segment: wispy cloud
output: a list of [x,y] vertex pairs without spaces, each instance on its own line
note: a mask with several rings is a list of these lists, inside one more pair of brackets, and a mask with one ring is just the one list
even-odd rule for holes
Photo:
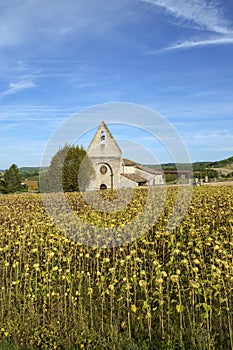
[[98,84],[94,82],[89,82],[91,83],[83,83],[78,85],[77,87],[81,89],[85,88],[89,88],[96,87]]
[[153,5],[158,6],[163,8],[173,16],[179,19],[183,19],[187,22],[188,21],[193,24],[193,26],[199,29],[206,29],[206,30],[223,34],[228,34],[233,32],[229,27],[228,23],[224,17],[221,10],[219,8],[214,2],[208,2],[205,0],[188,0],[190,1],[182,0],[141,0],[144,2],[149,3]]
[[0,118],[1,122],[14,122],[20,119],[21,123],[30,122],[39,120],[43,122],[55,119],[60,121],[77,112],[77,109],[74,109],[59,105],[55,106],[50,105],[46,106],[40,105],[21,105],[15,104],[13,105],[6,105],[2,106],[0,114]]
[[[226,20],[222,11],[217,2],[212,1],[208,2],[205,0],[192,0],[188,1],[184,0],[140,0],[143,2],[148,3],[163,9],[181,26],[187,26],[200,31],[202,36],[198,39],[191,38],[171,45],[163,49],[149,52],[151,54],[177,49],[198,47],[203,46],[215,45],[232,44],[233,42],[233,32],[232,25]],[[218,37],[206,37],[207,32],[218,34]],[[204,32],[204,38],[203,35],[203,30]]]
[[0,96],[4,96],[14,94],[26,89],[35,88],[36,86],[36,84],[32,81],[28,80],[22,80],[15,83],[10,83],[8,89],[0,93]]
[[220,130],[222,131],[208,129],[210,130],[194,132],[191,134],[186,135],[187,140],[189,137],[189,144],[192,146],[205,146],[217,148],[221,149],[222,147],[226,147],[227,144],[229,148],[232,152],[233,148],[233,145],[232,147],[233,141],[233,137],[232,133],[231,133],[226,130]]
[[153,50],[149,51],[149,54],[156,54],[172,50],[185,49],[197,47],[209,46],[218,45],[222,45],[233,44],[233,36],[231,37],[212,38],[204,39],[191,39],[181,42],[176,43],[168,46],[168,47],[160,49],[161,50]]
[[[0,48],[10,47],[27,48],[33,45],[35,52],[39,49],[48,53],[48,49],[55,49],[61,45],[65,45],[66,40],[76,38],[75,45],[80,47],[86,43],[86,39],[92,36],[96,38],[108,38],[110,33],[117,33],[117,29],[122,25],[120,24],[134,20],[133,16],[131,16],[131,12],[127,10],[127,5],[132,0],[109,1],[107,5],[105,0],[92,0],[88,2],[84,0],[69,0],[69,7],[66,0],[57,0],[55,6],[53,0],[43,1],[39,3],[37,0],[29,0],[19,1],[9,0],[7,1],[1,1],[6,4],[0,3]],[[27,54],[33,56],[32,52],[28,50]],[[41,45],[37,45],[38,41]]]

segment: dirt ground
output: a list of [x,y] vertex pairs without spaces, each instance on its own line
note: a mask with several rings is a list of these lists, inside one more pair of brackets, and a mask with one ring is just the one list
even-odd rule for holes
[[201,185],[205,185],[218,186],[233,185],[233,181],[217,181],[219,182],[215,181],[217,182],[212,182],[204,183]]

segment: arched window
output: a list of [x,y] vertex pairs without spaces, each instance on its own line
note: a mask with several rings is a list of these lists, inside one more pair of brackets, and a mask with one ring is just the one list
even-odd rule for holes
[[103,131],[101,131],[101,144],[105,144],[105,132]]

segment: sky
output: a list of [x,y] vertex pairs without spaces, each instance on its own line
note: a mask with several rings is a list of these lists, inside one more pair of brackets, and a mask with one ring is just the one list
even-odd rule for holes
[[[92,113],[87,113],[85,118],[79,117],[85,111],[96,106],[118,103],[124,106],[137,105],[152,111],[163,117],[167,124],[174,128],[183,142],[192,162],[199,161],[213,161],[233,156],[233,1],[215,0],[87,0],[0,0],[0,169],[5,169],[14,163],[20,166],[40,166],[46,147],[56,131],[76,115],[77,138],[87,147],[100,121],[119,122],[118,128],[110,128],[117,140],[122,139],[122,135],[131,142],[131,146],[127,146],[122,155],[145,164],[147,158],[140,152],[135,151],[133,143],[141,145],[163,164],[172,160],[168,153],[154,146],[145,135],[149,131],[156,130],[157,117],[151,128],[147,113],[127,119],[127,107],[122,116],[112,118],[104,108],[98,117],[92,118]],[[128,126],[120,127],[127,120]],[[79,138],[81,129],[83,137]]]

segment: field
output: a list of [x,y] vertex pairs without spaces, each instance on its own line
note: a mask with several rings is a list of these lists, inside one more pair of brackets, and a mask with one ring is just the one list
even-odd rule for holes
[[212,169],[220,173],[221,171],[221,174],[226,176],[227,175],[231,173],[233,173],[233,164],[229,164],[231,165],[226,165],[225,167],[215,168],[213,167]]
[[[124,349],[141,350],[154,349],[233,350],[233,186],[208,186],[194,187],[190,205],[180,224],[171,231],[166,230],[168,219],[172,212],[177,191],[177,187],[169,187],[163,211],[154,225],[142,236],[130,243],[118,247],[108,248],[89,247],[81,244],[61,233],[46,213],[39,194],[8,195],[0,197],[0,341],[0,349],[77,349]],[[146,190],[138,189],[133,196],[133,204],[129,204],[126,209],[109,215],[90,210],[78,193],[71,193],[66,196],[73,210],[90,223],[101,226],[111,225],[115,227],[131,220],[141,211],[145,202]],[[116,193],[106,192],[111,206],[111,196],[116,196]]]

